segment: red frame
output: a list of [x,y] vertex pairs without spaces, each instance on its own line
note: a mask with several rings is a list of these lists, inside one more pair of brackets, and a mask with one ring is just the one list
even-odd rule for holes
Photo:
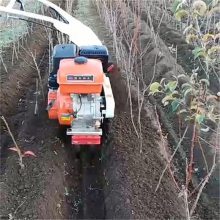
[[101,143],[101,136],[95,135],[96,136],[86,135],[76,135],[72,136],[72,144],[75,145],[100,145]]

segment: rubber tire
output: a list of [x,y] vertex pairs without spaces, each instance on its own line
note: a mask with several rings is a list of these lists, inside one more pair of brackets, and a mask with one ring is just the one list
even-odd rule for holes
[[81,151],[81,146],[79,145],[73,145],[72,148],[73,146],[75,157],[78,159],[80,159]]

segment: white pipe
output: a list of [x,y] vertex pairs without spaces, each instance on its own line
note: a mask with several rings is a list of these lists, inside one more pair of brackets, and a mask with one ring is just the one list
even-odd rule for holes
[[0,12],[3,12],[16,15],[24,17],[32,18],[34,19],[46,21],[51,23],[58,22],[62,23],[63,25],[63,22],[61,22],[55,19],[50,17],[37,14],[29,12],[21,11],[16,9],[12,9],[8,7],[6,7],[0,6]]
[[91,29],[78,20],[74,18],[56,5],[46,0],[37,0],[39,1],[47,6],[52,8],[58,12],[63,18],[69,22],[68,24],[62,22],[53,18],[29,12],[22,11],[14,9],[10,7],[15,0],[11,0],[7,7],[0,6],[0,12],[3,12],[16,15],[45,21],[52,23],[55,28],[59,31],[63,33],[68,35],[70,40],[74,43],[79,46],[94,45],[102,45],[101,41],[99,39]]
[[10,1],[6,7],[9,8],[13,8],[14,4],[15,4],[16,0],[10,0]]

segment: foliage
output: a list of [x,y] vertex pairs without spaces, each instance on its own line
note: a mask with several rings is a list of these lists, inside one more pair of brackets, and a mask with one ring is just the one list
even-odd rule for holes
[[184,76],[175,77],[174,80],[168,81],[162,78],[161,82],[155,82],[151,85],[150,89],[150,93],[155,95],[158,93],[163,94],[162,103],[165,106],[171,106],[171,111],[176,113],[183,118],[183,120],[191,122],[194,121],[199,125],[200,125],[206,121],[209,120],[216,122],[220,119],[220,115],[218,113],[217,109],[217,105],[218,95],[212,95],[208,89],[209,87],[209,81],[206,79],[198,79],[198,75],[195,71],[187,82],[182,82],[180,79]]
[[[24,151],[21,155],[22,157],[26,157],[31,156],[36,157],[36,155],[31,151]],[[16,147],[12,147],[10,148],[9,149],[9,150],[14,151],[18,153],[18,149]]]
[[209,76],[210,69],[212,69],[215,64],[220,61],[219,56],[220,58],[219,31],[219,24],[218,13],[220,13],[220,0],[207,1],[197,0],[191,1],[179,0],[175,0],[173,5],[173,12],[177,20],[182,22],[184,28],[183,32],[186,38],[186,42],[195,46],[193,53],[195,59],[200,59],[204,62],[206,70],[206,75]]

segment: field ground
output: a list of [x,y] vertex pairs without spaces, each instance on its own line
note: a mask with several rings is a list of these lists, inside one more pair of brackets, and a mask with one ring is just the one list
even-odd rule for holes
[[[1,74],[1,89],[0,96],[1,106],[0,113],[6,117],[19,145],[23,149],[32,151],[38,156],[34,158],[25,158],[25,169],[21,173],[18,166],[16,155],[7,149],[13,145],[8,133],[4,131],[4,126],[1,126],[1,194],[0,217],[5,220],[9,217],[24,219],[77,219],[81,218],[88,219],[94,218],[103,219],[179,219],[186,217],[182,199],[178,197],[177,191],[169,174],[165,174],[159,190],[155,192],[158,181],[165,164],[165,160],[163,156],[163,147],[156,118],[154,105],[146,98],[146,105],[142,112],[143,142],[143,153],[139,154],[139,147],[131,120],[126,82],[121,73],[117,71],[111,76],[111,82],[116,103],[116,117],[110,122],[100,154],[92,155],[85,148],[81,156],[81,160],[75,157],[74,151],[70,144],[70,140],[66,138],[64,130],[58,127],[58,123],[48,119],[45,109],[45,102],[41,97],[38,115],[34,115],[36,92],[35,82],[38,77],[30,51],[36,52],[36,60],[42,73],[45,94],[47,84],[49,55],[48,48],[48,42],[44,28],[36,26],[24,44],[26,49],[21,49],[18,60],[11,66],[12,53],[9,47],[3,55],[5,64],[8,68],[7,74],[1,62],[0,70]],[[80,20],[90,26],[108,48],[114,62],[114,56],[112,38],[91,2],[86,0],[79,0],[74,15]],[[168,49],[165,34],[166,30],[171,31],[166,26],[162,25],[160,46],[165,58],[157,63],[157,77],[159,78],[166,74],[172,74],[175,63]],[[218,212],[218,206],[211,209],[206,205],[200,204],[197,215],[204,219],[216,219]],[[145,58],[145,70],[151,74],[156,52],[153,46]],[[137,104],[137,97],[132,92],[132,100]],[[184,71],[182,65],[177,65],[178,71]],[[167,134],[166,126],[162,124],[163,129]],[[173,29],[173,36],[177,34]]]

